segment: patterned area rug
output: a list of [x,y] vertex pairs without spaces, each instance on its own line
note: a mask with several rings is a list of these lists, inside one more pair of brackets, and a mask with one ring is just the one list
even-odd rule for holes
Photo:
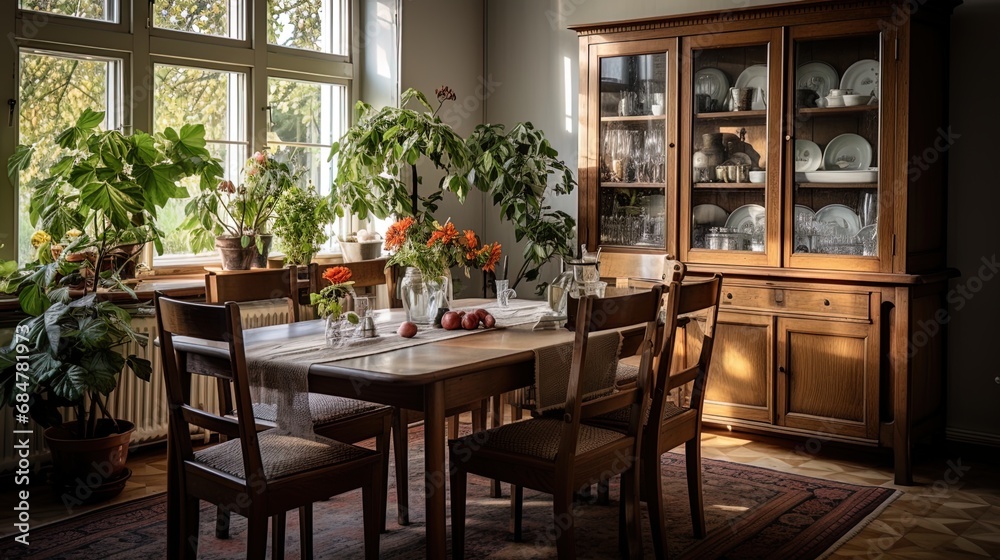
[[[662,461],[671,557],[696,559],[821,558],[862,528],[899,494],[892,489],[852,485],[716,460],[703,460],[705,505],[709,534],[703,540],[693,538],[688,506],[683,455],[666,454]],[[152,558],[164,558],[166,495],[158,495],[92,512],[70,520],[31,530],[31,547],[24,547],[8,538],[0,542],[0,558],[77,559],[82,560]],[[555,557],[555,535],[550,496],[525,490],[523,542],[514,543],[507,529],[509,498],[489,499],[487,479],[469,476],[466,548],[467,558],[523,559]],[[363,558],[360,490],[314,505],[316,558]],[[423,474],[421,430],[411,430],[410,475],[411,526],[401,527],[395,523],[395,482],[390,474],[389,531],[381,536],[380,558],[413,559],[424,558]],[[575,508],[577,549],[580,558],[617,558],[618,484],[612,483],[610,506],[601,506],[582,499]],[[245,558],[246,520],[233,515],[231,540],[214,538],[215,508],[206,504],[202,509],[199,559]],[[288,514],[286,557],[299,557],[297,513]],[[644,556],[653,557],[648,525],[643,507]]]

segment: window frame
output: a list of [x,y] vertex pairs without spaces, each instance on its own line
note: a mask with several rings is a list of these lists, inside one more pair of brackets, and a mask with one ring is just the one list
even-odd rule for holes
[[[247,156],[267,145],[268,115],[266,108],[269,78],[300,80],[346,86],[345,123],[353,124],[353,107],[359,95],[359,46],[355,40],[360,28],[359,0],[341,0],[347,20],[343,27],[346,54],[341,55],[267,44],[267,0],[246,0],[243,17],[243,40],[153,27],[149,3],[118,0],[118,22],[109,22],[21,9],[17,1],[2,10],[14,16],[8,18],[0,11],[0,34],[7,37],[16,48],[0,50],[0,75],[9,69],[11,76],[9,98],[17,100],[20,85],[19,60],[21,49],[26,48],[57,53],[79,54],[122,59],[120,71],[122,77],[121,104],[117,109],[123,130],[153,130],[153,76],[155,63],[246,73],[245,90]],[[18,185],[3,177],[0,181],[0,206],[10,206],[10,225],[0,225],[1,258],[16,258],[19,223]],[[146,266],[163,275],[203,272],[205,266],[218,265],[218,257],[212,254],[173,258],[159,256],[154,264],[153,249],[148,245],[142,257]],[[8,127],[0,127],[0,160],[6,161],[19,141],[17,107]]]

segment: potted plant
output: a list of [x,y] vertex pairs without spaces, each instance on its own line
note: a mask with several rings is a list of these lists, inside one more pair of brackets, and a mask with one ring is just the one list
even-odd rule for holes
[[[129,312],[109,301],[98,301],[95,291],[100,287],[120,290],[135,295],[119,276],[123,266],[108,258],[118,248],[129,243],[153,242],[159,249],[159,233],[154,224],[155,212],[171,198],[188,194],[175,183],[185,177],[198,176],[202,182],[213,182],[222,169],[206,150],[202,125],[186,125],[178,131],[168,128],[161,134],[102,132],[96,129],[104,115],[87,110],[74,126],[58,135],[56,143],[64,152],[46,177],[25,185],[31,193],[31,219],[38,230],[33,234],[34,260],[13,271],[4,263],[2,291],[17,294],[21,309],[28,317],[18,324],[11,344],[0,349],[0,402],[14,407],[18,423],[27,424],[27,416],[45,428],[45,437],[53,456],[57,481],[70,486],[64,497],[68,504],[113,495],[122,489],[129,474],[123,467],[133,426],[127,421],[111,417],[105,403],[124,368],[147,381],[151,372],[150,361],[135,354],[123,355],[121,351],[126,344],[146,345],[146,336],[131,329]],[[19,146],[7,164],[12,180],[30,164],[32,153],[47,146]],[[62,408],[74,410],[76,419],[64,422]],[[84,480],[88,487],[73,489]]]
[[277,160],[265,150],[255,153],[246,162],[240,172],[239,185],[225,179],[215,184],[202,182],[200,191],[186,206],[187,220],[180,226],[189,232],[191,249],[195,252],[209,250],[213,247],[219,251],[223,270],[245,270],[254,266],[265,267],[272,234],[267,233],[269,225],[275,217],[275,208],[282,193],[298,184],[301,175],[291,163]]
[[140,131],[128,136],[116,130],[102,131],[97,128],[104,118],[104,113],[86,109],[73,126],[60,133],[53,142],[18,146],[8,162],[8,172],[13,182],[20,172],[28,168],[36,151],[58,151],[61,155],[47,173],[22,187],[30,192],[29,213],[32,225],[45,236],[36,247],[36,255],[43,263],[53,259],[48,255],[52,244],[65,242],[68,232],[88,231],[91,244],[76,249],[92,252],[105,277],[120,276],[130,262],[134,272],[134,258],[143,244],[152,241],[158,252],[162,252],[160,234],[155,225],[157,212],[170,198],[186,198],[189,192],[177,183],[186,177],[198,177],[202,184],[213,184],[223,171],[218,161],[207,152],[203,125],[185,125],[178,131],[170,127],[154,136]]
[[[436,115],[443,104],[456,98],[450,87],[436,89],[438,107],[433,109],[423,94],[411,89],[403,94],[401,108],[387,107],[377,110],[362,102],[357,105],[358,121],[331,150],[331,157],[338,156],[338,170],[330,196],[337,215],[343,216],[346,209],[363,219],[371,214],[379,218],[411,216],[426,228],[433,220],[432,214],[446,191],[454,193],[461,202],[473,186],[490,195],[506,221],[514,224],[516,240],[525,242],[525,260],[513,282],[514,287],[523,279],[536,281],[541,266],[554,256],[571,255],[570,239],[575,222],[567,213],[553,210],[545,204],[548,193],[568,194],[576,184],[571,172],[542,134],[529,123],[517,124],[508,131],[501,125],[480,125],[465,141]],[[422,197],[417,193],[420,180],[415,166],[423,156],[445,173],[435,190]],[[412,103],[420,104],[426,111],[406,109]],[[402,171],[410,171],[410,185],[403,180]],[[549,178],[556,175],[554,187],[548,188]],[[538,288],[539,294],[546,287],[543,282]]]
[[321,196],[311,184],[305,188],[293,186],[280,195],[275,206],[275,219],[272,231],[279,239],[279,244],[285,256],[284,261],[286,265],[308,265],[318,250],[320,245],[326,242],[327,236],[324,229],[332,220],[332,215],[326,198]]
[[[457,98],[449,87],[436,89],[438,108],[432,108],[425,95],[411,88],[402,94],[400,107],[387,106],[377,110],[360,100],[356,106],[357,124],[351,127],[339,141],[332,146],[330,158],[339,157],[336,176],[329,196],[336,216],[343,217],[347,211],[361,219],[366,219],[370,214],[383,219],[392,215],[400,218],[411,216],[419,223],[429,225],[433,220],[433,214],[445,191],[451,191],[463,202],[471,186],[465,174],[461,172],[469,166],[471,155],[462,138],[436,115],[445,101]],[[423,158],[446,173],[436,189],[426,196],[419,196],[419,186],[422,180],[417,171],[417,163]],[[422,111],[407,108],[412,102],[426,110]],[[410,185],[403,178],[404,170],[409,173]]]

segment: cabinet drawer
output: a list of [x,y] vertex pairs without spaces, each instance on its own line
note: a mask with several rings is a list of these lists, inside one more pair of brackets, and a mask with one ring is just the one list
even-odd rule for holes
[[735,285],[723,287],[722,308],[734,308],[755,310],[784,311],[789,313],[861,319],[869,319],[869,293],[831,293],[819,291]]

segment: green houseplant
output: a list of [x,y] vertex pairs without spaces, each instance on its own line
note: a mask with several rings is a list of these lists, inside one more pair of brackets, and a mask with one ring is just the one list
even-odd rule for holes
[[[387,107],[377,110],[362,102],[357,103],[358,121],[332,149],[331,156],[340,156],[330,200],[339,216],[347,210],[363,219],[371,214],[379,218],[411,216],[428,231],[438,204],[446,192],[453,192],[462,202],[472,186],[488,194],[505,219],[513,225],[517,241],[524,241],[523,262],[511,284],[515,286],[522,280],[537,281],[540,267],[554,256],[570,256],[569,241],[574,222],[567,213],[552,210],[545,202],[549,193],[568,194],[577,185],[571,172],[542,134],[529,123],[517,124],[508,131],[501,125],[479,125],[467,139],[463,139],[437,116],[442,104],[457,97],[448,87],[436,90],[438,107],[433,109],[424,94],[411,89],[404,93],[401,108]],[[445,173],[437,188],[425,196],[419,196],[416,164],[423,156]],[[411,181],[409,185],[402,179],[402,172],[408,169]],[[420,111],[405,108],[414,102],[426,110]],[[554,187],[548,188],[549,178],[555,176]],[[544,290],[545,283],[538,285],[539,294]]]
[[272,230],[279,238],[280,246],[285,255],[285,264],[308,265],[319,248],[328,239],[324,229],[332,220],[332,216],[327,199],[319,194],[310,184],[307,188],[293,187],[282,193],[275,206],[276,216]]
[[[0,349],[0,401],[43,426],[59,480],[67,484],[96,475],[102,487],[88,491],[89,496],[107,496],[119,492],[128,474],[123,468],[132,424],[110,416],[105,402],[125,369],[147,381],[151,372],[150,360],[122,350],[132,345],[145,346],[148,338],[131,328],[129,312],[116,304],[97,299],[97,288],[119,289],[136,297],[120,276],[122,266],[107,257],[122,244],[151,242],[159,248],[159,232],[153,223],[157,212],[169,199],[188,195],[176,182],[195,175],[204,183],[214,184],[222,169],[205,148],[203,126],[187,124],[178,131],[171,128],[154,135],[139,132],[129,135],[96,129],[104,114],[85,110],[74,126],[59,134],[54,141],[63,154],[47,176],[25,186],[31,194],[30,218],[38,230],[32,237],[36,258],[13,272],[4,264],[3,291],[17,294],[21,309],[28,317],[18,324],[12,344]],[[7,164],[12,179],[30,164],[32,153],[50,146],[19,146]],[[64,423],[63,408],[73,409],[76,419]]]
[[275,208],[281,194],[298,184],[301,174],[291,162],[280,161],[265,150],[253,153],[241,170],[237,185],[228,179],[217,183],[202,183],[200,191],[188,203],[185,210],[188,217],[180,227],[188,232],[191,251],[200,252],[215,248],[219,250],[224,269],[249,269],[260,258],[266,259],[270,240],[268,229],[275,216]]

